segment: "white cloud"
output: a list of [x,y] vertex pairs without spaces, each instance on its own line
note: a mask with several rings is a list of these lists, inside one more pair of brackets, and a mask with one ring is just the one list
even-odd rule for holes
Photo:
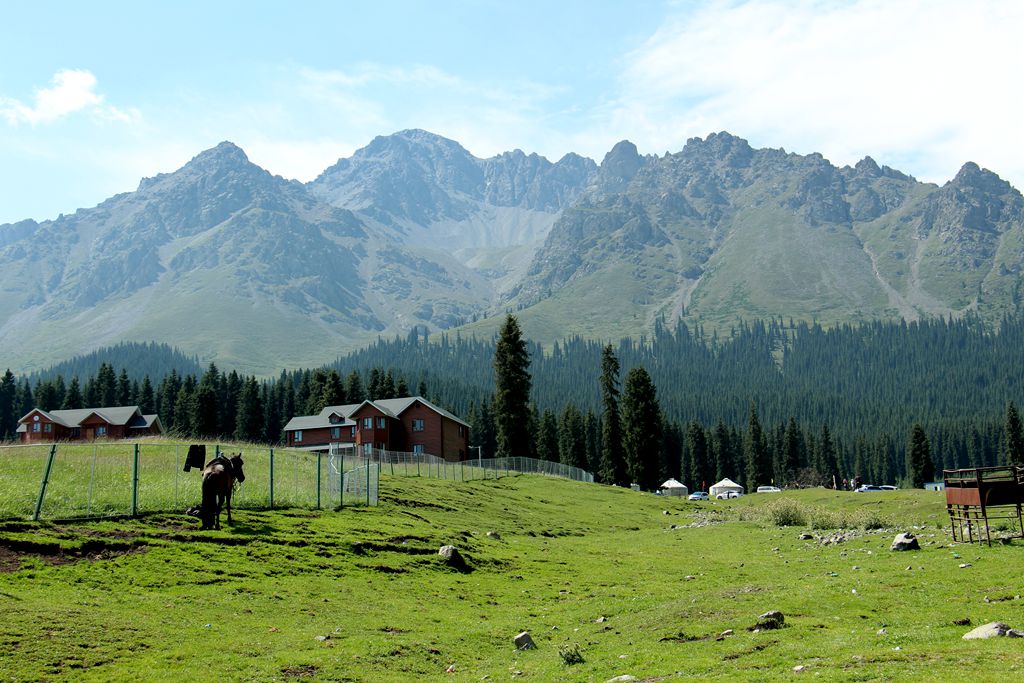
[[12,98],[0,98],[0,117],[4,117],[11,126],[23,123],[34,125],[53,122],[76,112],[89,111],[98,119],[120,122],[131,122],[137,120],[141,115],[137,109],[123,110],[104,103],[104,97],[96,92],[97,79],[90,71],[65,69],[59,71],[53,76],[50,87],[37,89],[34,94],[34,103],[30,105]]
[[691,13],[672,18],[627,58],[619,95],[606,112],[607,126],[652,151],[678,149],[686,138],[726,129],[759,145],[782,146],[803,153],[820,151],[837,164],[852,163],[866,155],[933,181],[947,180],[965,160],[978,161],[1024,188],[1024,158],[1017,133],[1024,110],[1024,91],[1017,86],[1024,69],[1024,53],[1019,44],[1024,25],[1024,2],[940,0],[817,2],[755,0],[748,2],[712,2]]

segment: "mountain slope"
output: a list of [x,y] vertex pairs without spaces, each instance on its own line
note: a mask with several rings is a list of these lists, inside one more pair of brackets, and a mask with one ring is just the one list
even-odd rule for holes
[[228,142],[201,153],[181,169],[142,181],[137,189],[57,220],[0,225],[0,342],[5,362],[23,373],[124,340],[167,342],[205,361],[258,373],[325,363],[376,338],[420,329],[494,333],[505,310],[516,310],[529,337],[547,343],[573,335],[602,339],[648,334],[660,319],[726,328],[741,318],[781,317],[830,323],[955,315],[971,310],[990,322],[1020,307],[1024,258],[1024,197],[995,174],[970,163],[940,188],[865,159],[852,167],[838,168],[818,154],[802,155],[756,148],[728,132],[692,139],[678,153],[646,157],[628,140],[613,146],[600,165],[570,153],[556,163],[518,150],[481,160],[451,140],[416,129],[379,137],[308,184],[281,179],[250,163],[241,149]]
[[[641,158],[630,143],[619,143],[606,157],[594,182],[556,222],[521,283],[511,292],[507,303],[519,308],[528,333],[547,340],[602,330],[608,337],[651,329],[657,316],[720,327],[744,319],[780,316],[831,323],[882,318],[916,319],[923,315],[957,315],[972,308],[991,320],[1018,307],[1023,256],[1024,217],[1021,194],[997,176],[970,163],[943,188],[922,183],[867,158],[852,168],[837,168],[818,154],[803,156],[770,149],[753,149],[742,139],[722,133],[689,141],[680,153]],[[589,311],[586,319],[565,315],[568,309]]]

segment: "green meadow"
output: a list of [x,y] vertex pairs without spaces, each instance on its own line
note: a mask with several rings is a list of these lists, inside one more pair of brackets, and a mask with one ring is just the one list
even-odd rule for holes
[[[233,528],[199,533],[197,520],[180,514],[153,513],[134,518],[62,523],[0,521],[0,681],[66,680],[127,681],[416,681],[605,681],[628,674],[639,680],[953,680],[1014,680],[1024,673],[1024,640],[963,641],[961,636],[974,626],[997,620],[1024,628],[1023,541],[987,546],[951,544],[942,495],[923,491],[864,494],[813,490],[747,496],[733,501],[695,502],[534,475],[465,482],[381,474],[379,506],[330,509],[238,510]],[[888,550],[895,533],[906,530],[918,535],[922,550],[899,553]],[[436,554],[444,544],[456,545],[467,561],[464,570],[449,567]],[[760,613],[782,611],[784,628],[752,631]],[[536,649],[517,651],[512,639],[523,630],[531,633]]]

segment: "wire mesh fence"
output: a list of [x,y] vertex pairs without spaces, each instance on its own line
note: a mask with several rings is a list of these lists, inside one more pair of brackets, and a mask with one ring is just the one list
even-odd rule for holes
[[594,476],[583,469],[550,461],[521,457],[466,460],[453,462],[425,453],[409,453],[374,449],[365,452],[373,461],[379,463],[382,471],[395,476],[417,476],[459,481],[482,479],[492,479],[520,474],[539,474],[589,483],[594,483]]
[[[132,515],[185,509],[201,503],[201,469],[183,470],[189,444],[158,442],[133,443],[112,441],[0,447],[0,519],[69,519]],[[319,508],[377,504],[380,466],[369,458],[353,454],[338,460],[322,454],[254,446],[208,446],[205,461],[213,459],[218,453],[242,455],[246,480],[236,488],[232,501],[232,508],[265,509],[275,507]]]
[[[189,444],[157,441],[112,442],[68,443],[0,447],[0,519],[71,519],[120,516],[184,510],[201,502],[201,469],[184,470]],[[245,482],[237,486],[232,498],[233,509],[265,509],[277,507],[336,508],[353,505],[378,505],[380,472],[395,476],[415,476],[454,481],[493,479],[520,474],[538,474],[591,483],[595,477],[585,470],[554,462],[521,457],[482,459],[453,462],[425,453],[412,453],[333,446],[325,453],[244,445],[207,445],[204,463],[219,455],[240,454],[244,462]]]

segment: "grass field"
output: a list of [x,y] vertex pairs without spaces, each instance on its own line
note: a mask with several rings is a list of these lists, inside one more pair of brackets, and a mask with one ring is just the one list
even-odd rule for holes
[[[480,680],[603,681],[628,673],[640,680],[786,680],[798,676],[820,680],[1014,680],[1024,671],[1024,651],[1019,640],[962,641],[968,627],[952,623],[968,617],[974,626],[997,619],[1024,628],[1021,576],[1024,542],[984,547],[950,544],[941,495],[922,491],[869,494],[805,491],[699,503],[538,476],[459,482],[385,475],[381,479],[381,505],[338,512],[304,510],[238,511],[234,528],[200,534],[197,521],[181,515],[151,514],[138,519],[66,524],[0,523],[0,680],[92,680],[347,681]],[[450,570],[435,556],[440,545],[455,544],[468,559],[469,571]],[[896,530],[914,530],[923,550],[898,554],[888,549]],[[782,610],[786,628],[751,632],[759,613]],[[517,652],[512,637],[529,630],[538,649]]]

